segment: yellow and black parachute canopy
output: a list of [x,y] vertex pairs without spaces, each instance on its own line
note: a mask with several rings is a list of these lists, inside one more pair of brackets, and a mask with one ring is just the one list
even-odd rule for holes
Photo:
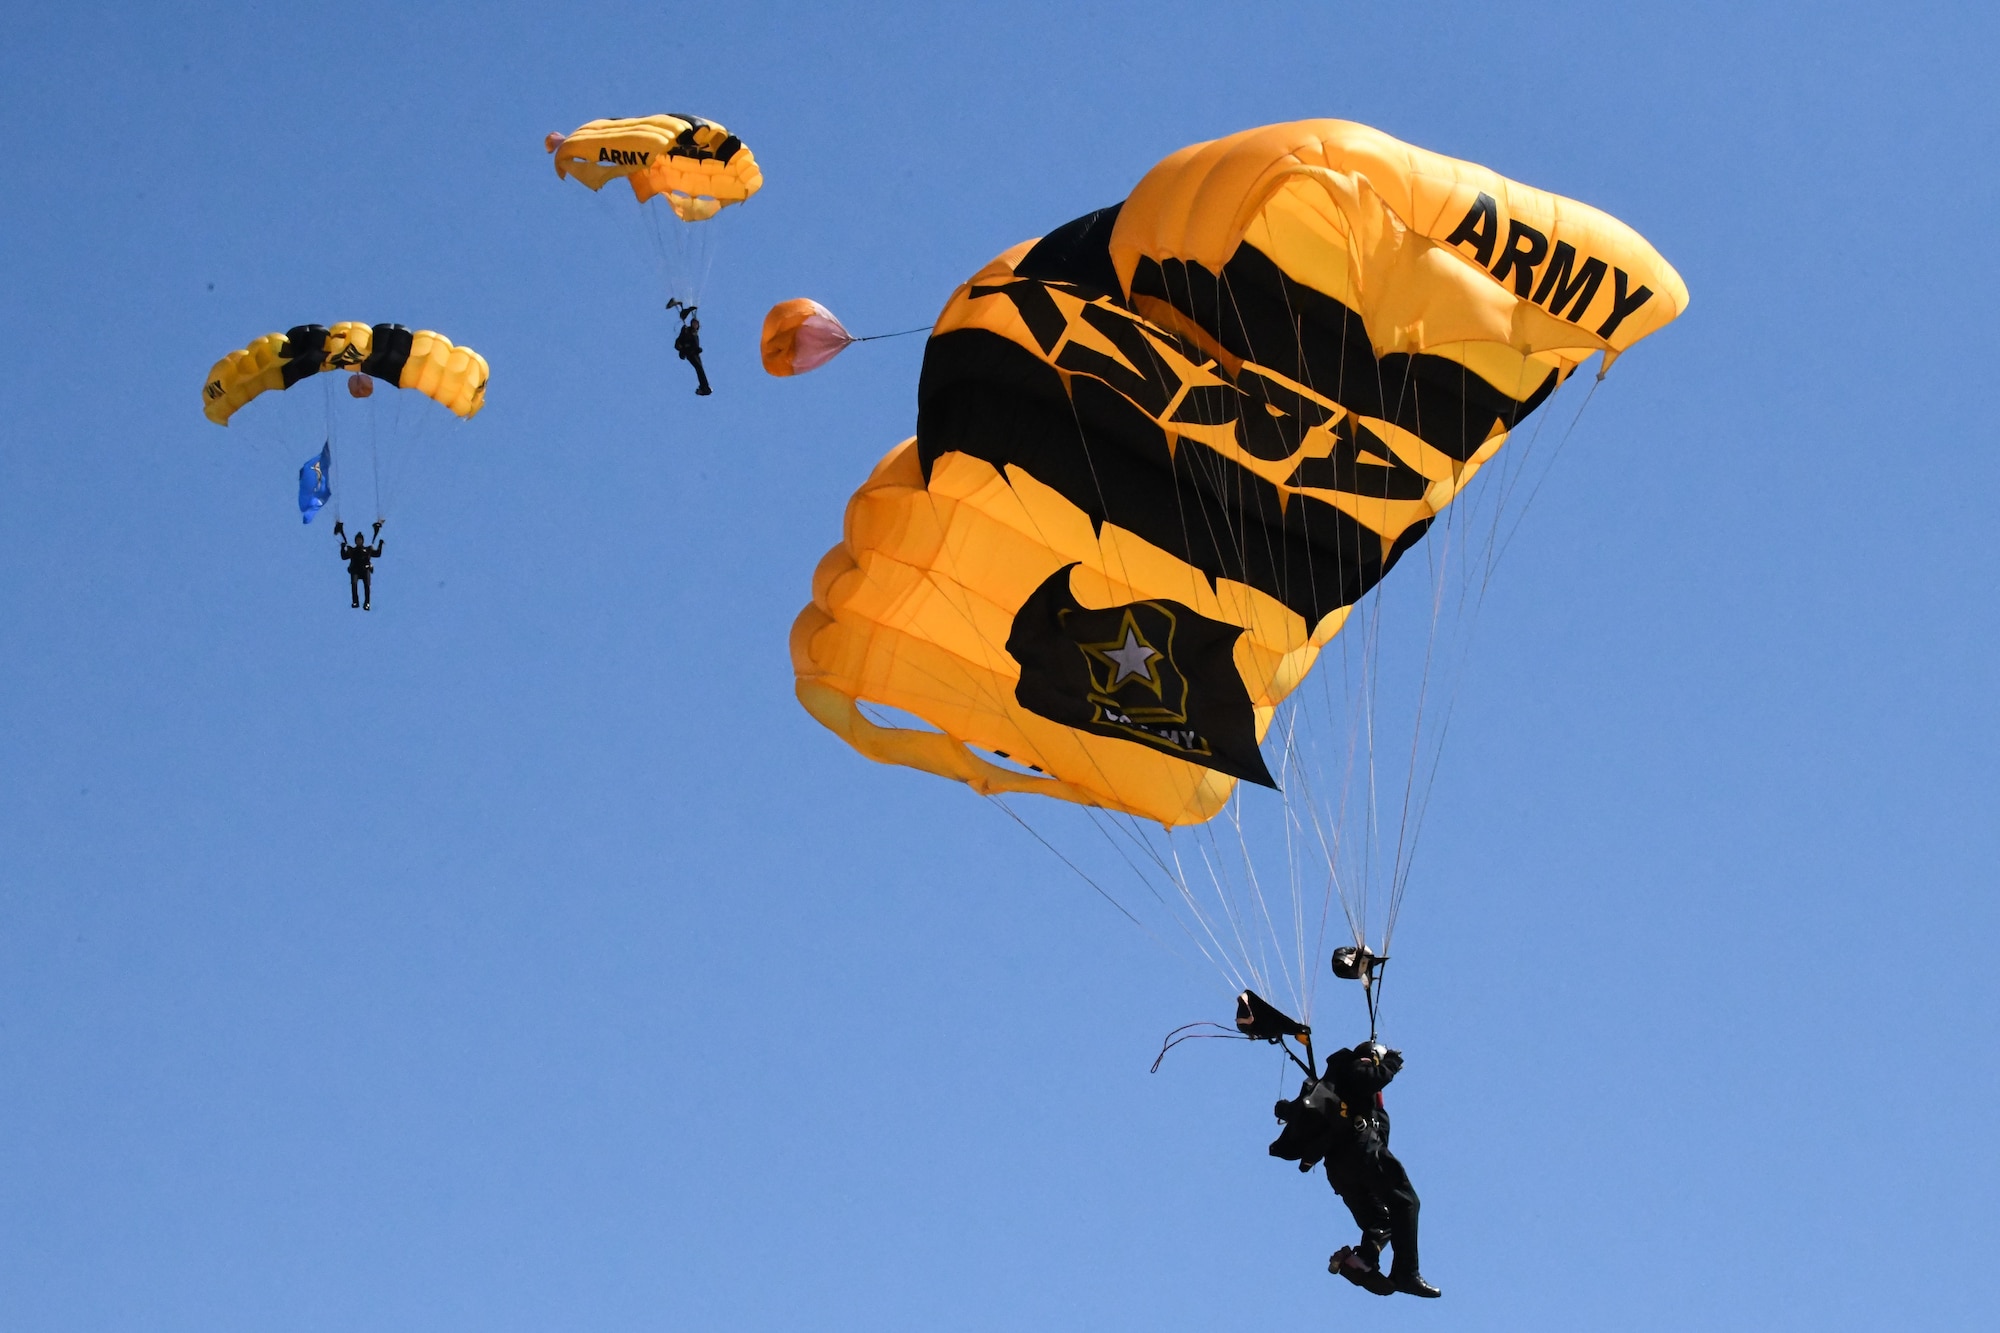
[[568,135],[551,134],[544,140],[559,177],[574,178],[595,192],[613,179],[625,179],[640,202],[662,194],[682,221],[706,221],[726,206],[743,202],[760,190],[763,177],[751,150],[723,126],[693,115],[669,114],[643,117],[592,120]]
[[[1347,122],[1320,120],[1265,127],[1181,150],[1148,172],[1126,200],[1002,253],[950,297],[925,350],[915,437],[892,450],[849,503],[843,541],[822,560],[791,643],[801,703],[864,754],[965,781],[983,792],[1031,791],[1177,825],[1212,818],[1240,778],[1270,783],[1258,746],[1277,707],[1299,683],[1348,615],[1537,406],[1593,352],[1609,361],[1686,308],[1681,278],[1636,232],[1600,211]],[[862,714],[863,701],[903,709],[937,730],[887,726]]]
[[227,354],[211,368],[204,385],[204,414],[221,426],[240,408],[265,391],[286,389],[321,371],[350,370],[429,397],[464,419],[480,411],[490,371],[485,359],[468,347],[455,346],[442,335],[426,330],[412,331],[401,325],[340,322],[329,327],[310,324],[262,336],[244,348]]

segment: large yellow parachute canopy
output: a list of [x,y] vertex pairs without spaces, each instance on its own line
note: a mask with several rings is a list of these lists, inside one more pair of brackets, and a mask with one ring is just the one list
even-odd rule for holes
[[[1506,440],[1509,431],[1594,352],[1607,363],[1687,307],[1682,279],[1638,234],[1605,213],[1345,121],[1313,120],[1254,129],[1181,150],[1148,172],[1127,199],[1004,252],[951,295],[925,351],[915,437],[892,450],[848,504],[843,542],[824,557],[791,638],[798,696],[808,711],[866,755],[964,781],[984,793],[1035,792],[1179,826],[1212,818],[1241,778],[1274,785],[1259,748],[1270,719],[1350,613]],[[937,730],[886,725],[861,713],[862,700],[912,713]]]
[[762,174],[750,149],[721,125],[693,116],[668,114],[644,117],[593,120],[568,135],[552,133],[544,140],[559,177],[572,177],[596,192],[612,179],[625,178],[640,203],[662,193],[677,216],[689,223],[713,218],[725,206],[744,202],[761,188]]
[[230,352],[210,369],[203,392],[205,416],[223,426],[238,409],[265,391],[286,389],[321,371],[349,370],[430,397],[463,419],[480,411],[490,371],[484,357],[429,330],[413,332],[401,325],[342,322],[329,327],[312,324],[262,336],[241,350]]

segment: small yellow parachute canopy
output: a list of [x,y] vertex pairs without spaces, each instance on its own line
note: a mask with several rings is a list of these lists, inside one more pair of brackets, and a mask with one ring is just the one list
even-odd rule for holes
[[552,133],[544,140],[559,177],[573,177],[595,192],[615,177],[627,180],[640,203],[662,193],[677,216],[687,223],[711,219],[725,206],[745,201],[760,189],[763,177],[750,149],[718,123],[687,115],[656,115],[647,117],[593,120],[567,135]]
[[[1680,276],[1640,236],[1607,214],[1345,121],[1313,120],[1256,129],[1185,149],[1153,168],[1125,200],[1002,253],[951,296],[926,346],[915,436],[892,450],[848,504],[843,541],[822,559],[790,643],[801,704],[865,755],[963,781],[983,793],[1034,792],[1180,826],[1213,818],[1241,779],[1275,786],[1259,747],[1278,705],[1296,688],[1362,596],[1375,586],[1533,410],[1593,352],[1609,360],[1677,316],[1689,300]],[[867,702],[919,717],[929,730],[864,715]]]
[[[203,392],[205,416],[223,426],[237,410],[264,391],[286,389],[315,373],[345,369],[423,394],[465,419],[481,410],[490,371],[484,357],[429,330],[413,332],[401,325],[342,322],[329,327],[313,324],[262,336],[243,349],[227,354],[210,369]],[[359,398],[368,394],[356,391],[350,378],[350,393]]]
[[760,340],[760,352],[763,368],[774,377],[785,377],[808,372],[826,363],[855,341],[835,315],[820,303],[807,298],[796,298],[776,304],[766,315]]

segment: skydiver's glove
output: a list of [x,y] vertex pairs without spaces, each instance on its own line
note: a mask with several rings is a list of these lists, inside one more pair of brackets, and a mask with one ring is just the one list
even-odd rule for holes
[[380,530],[383,526],[383,521],[378,519],[373,523],[372,528],[374,533],[379,535]]
[[333,528],[333,533],[337,536],[344,535],[344,524],[337,519]]
[[1400,1072],[1404,1065],[1404,1055],[1398,1050],[1391,1049],[1384,1054],[1381,1060],[1382,1068],[1391,1075],[1395,1075]]

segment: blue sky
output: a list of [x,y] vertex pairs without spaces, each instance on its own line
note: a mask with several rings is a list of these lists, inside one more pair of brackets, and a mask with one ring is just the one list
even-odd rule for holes
[[[0,205],[0,532],[0,1326],[25,1329],[1217,1329],[1327,1320],[1473,1329],[1988,1327],[1995,1308],[1996,1071],[1994,423],[1982,396],[1994,363],[1995,22],[1970,7],[1077,5],[408,8],[394,13],[80,4],[16,15],[0,52],[0,97],[17,153]],[[1617,365],[1542,490],[1482,614],[1398,941],[1396,1142],[1425,1200],[1425,1267],[1446,1299],[1374,1301],[1322,1271],[1350,1228],[1327,1187],[1263,1155],[1282,1072],[1267,1048],[1200,1047],[1146,1072],[1166,1028],[1228,1013],[1228,990],[1139,934],[1001,814],[955,785],[861,761],[794,704],[785,635],[854,484],[912,424],[921,338],[874,344],[794,382],[763,377],[753,349],[768,304],[810,293],[864,332],[920,325],[992,253],[1123,195],[1153,161],[1189,141],[1307,115],[1346,117],[1604,208],[1639,228],[1686,277],[1690,312]],[[204,422],[197,388],[215,356],[269,329],[332,319],[396,320],[470,342],[494,367],[487,410],[439,439],[398,488],[372,614],[351,613],[328,533],[296,521],[295,470],[319,440]],[[731,217],[703,303],[714,398],[695,400],[645,266],[542,153],[541,136],[597,116],[684,109],[721,119],[755,147],[768,187]]]

